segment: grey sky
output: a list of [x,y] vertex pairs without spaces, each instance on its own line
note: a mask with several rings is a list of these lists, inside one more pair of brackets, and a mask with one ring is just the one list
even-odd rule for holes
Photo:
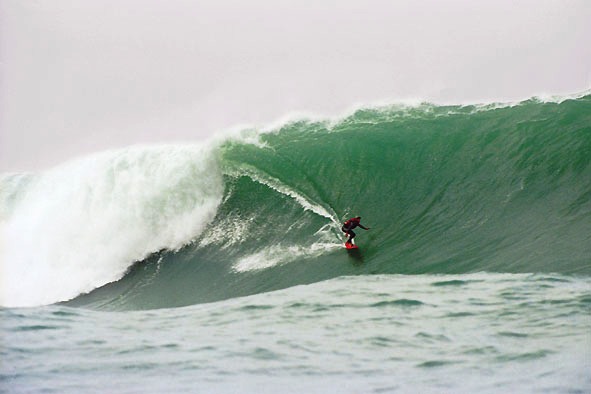
[[568,94],[588,90],[591,83],[591,2],[585,0],[479,1],[348,1],[114,0],[89,1],[67,0],[36,1],[0,0],[0,172],[43,169],[82,154],[131,144],[199,140],[238,124],[264,125],[295,111],[331,116],[359,104],[417,99],[441,103],[517,100],[540,94]]

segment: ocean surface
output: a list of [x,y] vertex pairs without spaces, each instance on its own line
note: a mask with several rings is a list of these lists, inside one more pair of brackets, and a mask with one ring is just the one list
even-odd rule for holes
[[[535,98],[517,103],[454,106],[398,105],[364,108],[337,119],[298,119],[264,129],[244,129],[201,144],[138,146],[81,157],[39,173],[1,174],[0,179],[0,387],[1,393],[161,393],[165,392],[234,393],[412,393],[591,393],[591,95],[543,100]],[[358,214],[369,231],[357,230],[358,251],[344,250],[341,222]]]

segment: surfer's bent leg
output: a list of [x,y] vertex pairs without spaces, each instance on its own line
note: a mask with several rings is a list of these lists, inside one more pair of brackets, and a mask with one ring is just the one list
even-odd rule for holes
[[348,240],[346,242],[351,244],[353,239],[356,235],[352,230],[348,229],[344,226],[342,226],[341,230],[347,235],[349,236]]
[[349,230],[348,233],[349,234],[349,238],[347,242],[352,244],[354,242],[352,242],[354,237],[356,236],[355,232],[354,232],[351,230]]

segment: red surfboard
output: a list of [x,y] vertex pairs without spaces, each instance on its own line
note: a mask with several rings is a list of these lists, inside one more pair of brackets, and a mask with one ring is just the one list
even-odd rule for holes
[[345,244],[346,249],[358,249],[358,246],[354,244],[346,243]]

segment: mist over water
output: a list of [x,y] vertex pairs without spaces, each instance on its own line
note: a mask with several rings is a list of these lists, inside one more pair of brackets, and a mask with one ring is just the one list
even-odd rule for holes
[[440,2],[436,0],[412,1],[369,0],[363,3],[322,1],[312,4],[256,0],[246,5],[234,0],[172,1],[164,2],[148,0],[140,7],[132,0],[74,3],[68,0],[35,2],[4,0],[0,6],[0,77],[3,81],[0,90],[0,172],[47,169],[69,159],[99,151],[149,143],[202,141],[240,123],[261,127],[294,112],[328,116],[348,111],[352,106],[422,100],[443,104],[523,100],[535,95],[563,95],[590,89],[591,52],[589,46],[591,8],[585,0],[519,2],[498,0]]

